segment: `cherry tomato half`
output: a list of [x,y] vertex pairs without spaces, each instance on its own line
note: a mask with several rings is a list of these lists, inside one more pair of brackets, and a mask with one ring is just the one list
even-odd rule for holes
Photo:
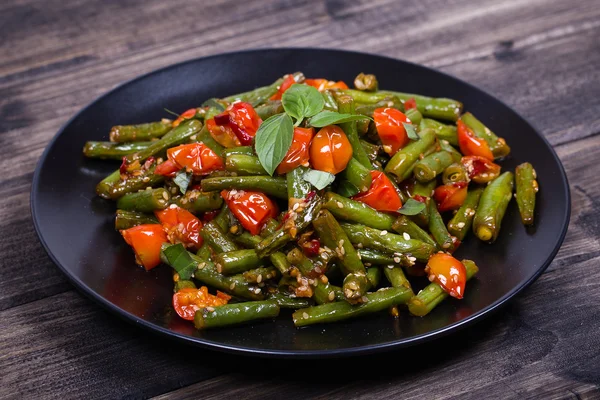
[[160,264],[160,257],[161,245],[169,241],[167,236],[160,224],[144,224],[120,231],[126,243],[132,247],[136,256],[136,262],[141,265],[148,271]]
[[237,102],[232,104],[222,113],[206,121],[207,127],[211,135],[217,142],[225,147],[237,147],[243,145],[251,145],[254,137],[262,121],[250,103],[242,102]]
[[407,110],[412,109],[416,109],[417,107],[416,100],[413,98],[408,98],[404,103],[404,109]]
[[197,249],[201,246],[203,241],[199,233],[203,225],[199,219],[188,211],[175,205],[172,205],[163,210],[156,210],[155,214],[167,233],[168,240],[172,243],[181,243],[186,247]]
[[227,304],[232,297],[217,290],[217,295],[209,294],[207,286],[203,286],[199,289],[191,288],[185,288],[181,289],[173,295],[173,306],[178,315],[185,320],[193,320],[196,311],[205,307],[216,307]]
[[438,206],[438,210],[441,212],[457,209],[463,204],[467,196],[467,182],[457,182],[454,183],[443,185],[436,188],[433,196]]
[[163,162],[162,163],[157,165],[154,172],[155,174],[170,177],[172,177],[182,168],[179,166],[173,161],[167,159]]
[[167,150],[168,159],[176,164],[180,169],[184,167],[187,171],[191,171],[195,175],[205,175],[216,170],[220,170],[224,168],[223,162],[220,156],[219,156],[203,143],[198,143],[186,144],[171,148]]
[[469,156],[473,155],[482,157],[492,161],[494,160],[494,156],[485,140],[477,137],[469,127],[462,121],[458,119],[457,124],[457,134],[460,150],[464,155]]
[[451,296],[459,299],[463,298],[466,281],[466,270],[463,264],[451,255],[444,253],[437,253],[432,255],[429,259],[425,270],[428,275],[430,281],[436,282]]
[[467,171],[470,179],[479,184],[486,183],[496,178],[500,175],[501,167],[498,165],[483,157],[477,156],[465,156],[461,158],[461,163]]
[[310,86],[314,87],[320,92],[321,92],[327,89],[348,89],[348,85],[342,81],[330,81],[326,79],[305,79],[304,83]]
[[352,199],[362,202],[377,210],[382,211],[397,212],[402,206],[402,202],[398,193],[389,179],[383,172],[377,171],[371,171],[372,183],[368,191],[361,193],[352,197]]
[[339,173],[345,169],[352,156],[352,148],[350,143],[342,129],[334,124],[320,129],[313,139],[310,148],[310,160],[314,169],[335,174]]
[[172,126],[173,128],[177,127],[180,123],[187,119],[191,119],[192,118],[196,115],[197,111],[196,107],[185,111],[184,113],[180,114],[178,118],[173,122]]
[[295,83],[296,83],[293,75],[289,73],[284,79],[278,90],[274,95],[270,97],[270,100],[281,100],[284,92]]
[[373,116],[378,134],[383,144],[383,149],[387,154],[392,155],[407,144],[409,140],[405,129],[402,123],[411,123],[404,113],[396,109],[387,107],[383,107],[375,109]]
[[221,195],[234,215],[240,222],[244,228],[254,235],[258,235],[263,226],[270,218],[274,218],[278,213],[278,208],[264,193],[258,192],[239,190],[222,190]]
[[293,140],[291,145],[284,158],[277,168],[277,174],[284,174],[289,172],[299,166],[308,163],[309,159],[309,151],[310,143],[314,135],[314,128],[302,128],[296,127],[294,129]]

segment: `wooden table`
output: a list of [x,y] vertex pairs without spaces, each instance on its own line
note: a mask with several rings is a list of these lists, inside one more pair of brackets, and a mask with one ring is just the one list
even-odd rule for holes
[[[55,398],[140,398],[160,396],[167,398],[371,398],[600,398],[600,216],[600,135],[600,6],[596,0],[487,0],[475,2],[463,0],[248,1],[218,0],[210,2],[172,1],[6,0],[0,3],[0,171],[0,397]],[[479,86],[505,101],[531,121],[554,145],[568,173],[573,197],[571,223],[565,243],[550,267],[529,289],[492,318],[455,337],[413,350],[336,362],[286,362],[229,356],[167,342],[119,320],[76,292],[46,255],[36,237],[30,217],[29,194],[34,167],[45,146],[62,124],[83,106],[121,82],[172,63],[231,50],[282,46],[313,46],[359,50],[405,59],[440,69]]]

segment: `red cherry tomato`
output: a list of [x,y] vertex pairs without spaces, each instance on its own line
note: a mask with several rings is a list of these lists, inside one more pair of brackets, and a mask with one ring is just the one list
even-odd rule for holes
[[163,210],[156,210],[155,214],[167,233],[168,238],[171,243],[181,243],[186,247],[197,249],[201,246],[203,241],[200,236],[199,232],[203,225],[199,219],[188,211],[175,205],[172,205]]
[[193,118],[196,114],[197,110],[196,108],[192,108],[187,110],[178,117],[172,124],[173,128],[177,127],[180,123],[187,119],[189,119]]
[[467,171],[470,179],[476,183],[481,184],[486,183],[494,179],[500,175],[501,167],[498,165],[483,157],[477,156],[465,156],[461,158],[461,163]]
[[404,109],[407,110],[412,109],[416,109],[417,107],[416,100],[413,98],[408,98],[404,103]]
[[178,315],[182,318],[190,321],[194,319],[195,312],[201,308],[208,307],[216,307],[227,304],[227,303],[232,297],[217,290],[217,295],[209,294],[206,286],[202,286],[200,289],[190,288],[185,288],[181,289],[173,295],[173,306]]
[[463,204],[467,196],[467,182],[455,182],[457,183],[448,184],[437,187],[434,191],[434,195],[433,196],[437,203],[439,212],[457,209]]
[[314,169],[331,173],[332,174],[337,174],[345,169],[352,156],[352,148],[350,143],[342,129],[334,124],[320,129],[313,139],[310,148],[310,160]]
[[336,82],[325,79],[305,79],[304,83],[310,86],[317,88],[317,90],[321,92],[327,89],[348,89],[347,84],[342,81],[338,81]]
[[160,224],[144,224],[120,231],[126,243],[132,247],[136,256],[136,262],[142,265],[146,270],[150,270],[160,264],[160,253],[162,244],[168,242],[168,237]]
[[383,108],[377,108],[374,112],[373,116],[378,134],[383,144],[383,149],[387,154],[392,155],[407,144],[409,140],[405,129],[402,123],[411,123],[404,113],[396,109],[387,107]]
[[277,168],[277,174],[284,174],[291,171],[301,165],[308,163],[309,159],[309,151],[310,143],[314,135],[314,128],[302,128],[296,127],[294,129],[293,140],[291,145],[284,158]]
[[157,165],[154,172],[155,174],[169,177],[173,177],[181,168],[176,163],[168,159],[163,162],[162,163]]
[[352,197],[353,199],[364,203],[377,210],[382,211],[396,212],[403,206],[399,195],[395,188],[387,176],[383,172],[377,171],[371,171],[372,183],[368,191],[361,193]]
[[250,103],[242,102],[237,102],[232,104],[222,113],[206,121],[207,127],[213,138],[219,143],[225,147],[237,147],[243,145],[251,145],[254,137],[262,121]]
[[464,155],[469,156],[473,155],[482,157],[492,161],[494,160],[494,156],[485,140],[477,137],[469,127],[462,121],[458,119],[457,124],[457,133],[460,150]]
[[278,208],[264,193],[258,192],[238,190],[222,190],[221,195],[226,202],[229,208],[244,228],[254,235],[258,235],[263,226],[270,218],[274,218],[278,213]]
[[186,144],[171,148],[167,150],[168,159],[177,165],[179,169],[184,168],[196,175],[205,175],[216,170],[220,170],[224,168],[223,160],[207,146],[200,142],[198,143]]
[[429,259],[425,270],[428,275],[430,281],[436,282],[451,296],[459,299],[463,298],[466,281],[466,270],[463,264],[451,255],[444,253],[437,253],[432,255]]
[[271,96],[270,100],[281,100],[283,93],[296,82],[292,74],[288,74],[284,79],[277,92],[272,96]]

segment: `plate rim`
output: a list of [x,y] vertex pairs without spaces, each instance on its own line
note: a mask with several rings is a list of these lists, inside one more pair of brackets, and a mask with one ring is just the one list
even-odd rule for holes
[[[554,148],[538,128],[516,110],[484,89],[452,75],[434,68],[402,59],[374,53],[351,50],[316,47],[265,47],[219,53],[194,58],[158,68],[120,83],[95,98],[68,119],[47,144],[36,164],[30,190],[30,212],[36,234],[47,255],[78,291],[112,314],[149,332],[184,343],[210,350],[240,355],[276,358],[302,358],[307,359],[319,357],[335,358],[378,353],[387,350],[395,350],[421,344],[447,336],[485,319],[505,305],[532,284],[549,266],[562,246],[569,227],[571,210],[571,195],[568,177],[563,165]],[[225,344],[176,332],[144,320],[112,303],[86,285],[57,260],[42,235],[36,205],[38,201],[41,169],[56,141],[73,121],[99,101],[128,85],[153,75],[189,64],[213,58],[228,57],[240,54],[283,51],[308,51],[330,53],[341,53],[380,58],[390,62],[401,62],[436,73],[484,93],[509,109],[532,128],[536,135],[541,138],[559,168],[560,176],[567,206],[564,211],[563,226],[555,246],[538,269],[527,279],[487,306],[465,318],[438,329],[410,337],[383,343],[339,349],[303,350],[276,350]]]

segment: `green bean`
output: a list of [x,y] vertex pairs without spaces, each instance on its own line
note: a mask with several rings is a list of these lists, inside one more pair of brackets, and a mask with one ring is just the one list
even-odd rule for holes
[[257,267],[259,268],[249,269],[242,273],[242,275],[247,282],[259,284],[271,279],[276,279],[279,277],[279,273],[277,269],[273,267]]
[[390,265],[382,269],[387,279],[393,287],[398,288],[405,288],[410,290],[412,294],[411,297],[415,295],[414,294],[412,287],[403,270],[402,267]]
[[234,172],[238,175],[268,175],[268,174],[256,156],[238,154],[236,155],[231,155],[226,158],[225,164],[225,168],[227,171]]
[[376,292],[365,295],[367,301],[359,305],[352,305],[347,302],[341,301],[300,309],[293,313],[292,317],[296,327],[300,327],[320,323],[329,323],[348,319],[384,310],[396,305],[404,304],[409,301],[412,295],[412,291],[405,288],[384,288]]
[[[449,296],[438,283],[432,282],[417,294],[416,296],[412,297],[408,303],[408,309],[411,314],[417,316],[425,316],[430,312],[440,303]],[[478,268],[473,261],[467,259],[461,261],[465,267],[467,275],[466,276],[467,280],[469,280],[478,272]]]
[[218,155],[224,153],[225,147],[218,143],[211,135],[206,125],[204,125],[198,134],[190,137],[190,141],[195,142],[201,142],[208,147],[214,152]]
[[308,194],[312,189],[312,187],[310,183],[306,181],[303,177],[305,173],[309,169],[306,167],[300,166],[286,174],[286,178],[288,202],[288,206],[291,210],[295,204],[299,202],[304,200]]
[[375,75],[371,74],[365,74],[361,72],[355,77],[354,82],[354,87],[358,90],[370,92],[374,92],[378,90],[378,81]]
[[161,210],[167,207],[170,197],[169,192],[163,188],[158,188],[154,189],[147,189],[138,191],[138,192],[126,194],[117,200],[117,208],[124,210],[143,212],[152,212],[155,210]]
[[96,187],[96,193],[103,198],[115,200],[128,193],[132,193],[146,188],[155,186],[164,181],[164,176],[155,174],[154,173],[157,164],[153,164],[147,169],[141,169],[141,174],[137,176],[127,176],[126,179],[122,179],[119,170],[117,170],[101,181]]
[[296,235],[307,227],[319,212],[322,206],[322,199],[317,193],[312,198],[304,202],[302,208],[298,207],[297,211],[292,210],[288,212],[290,224],[285,223],[275,232],[262,240],[256,247],[257,252],[260,257],[264,257],[273,253],[293,239]]
[[329,89],[327,89],[322,92],[321,93],[324,100],[324,108],[325,110],[337,112],[338,110],[338,106],[337,101],[336,101],[332,91]]
[[194,282],[190,280],[179,279],[174,285],[174,292],[178,292],[182,289],[186,289],[188,288],[195,289],[197,288]]
[[414,97],[419,112],[425,117],[452,121],[456,121],[462,112],[463,106],[461,102],[452,99],[444,98],[435,98],[414,94],[391,91],[383,91],[379,93],[397,96],[402,102]]
[[430,201],[429,206],[429,230],[440,248],[444,251],[447,251],[451,253],[455,250],[457,245],[456,238],[450,235],[438,210],[435,201]]
[[371,125],[371,121],[368,119],[361,119],[357,121],[357,132],[361,137],[366,135],[369,131]]
[[412,196],[418,195],[424,197],[429,198],[433,196],[433,193],[437,183],[436,181],[421,182],[417,181],[414,184],[412,191]]
[[120,210],[119,209],[116,211],[115,224],[115,230],[121,230],[128,229],[132,227],[144,224],[157,224],[159,223],[155,216],[151,214],[146,214],[134,211]]
[[377,229],[388,230],[392,229],[392,224],[395,219],[392,215],[380,212],[361,202],[344,197],[332,192],[325,193],[325,202],[322,206],[331,212],[337,218],[343,220],[360,223]]
[[221,177],[207,178],[203,179],[201,184],[204,191],[217,191],[234,189],[241,190],[254,190],[283,199],[287,199],[287,185],[285,179],[281,178],[266,176],[243,176],[239,177]]
[[404,108],[402,102],[398,98],[394,96],[388,96],[374,103],[366,104],[357,104],[355,112],[358,114],[370,117],[372,118],[375,110],[379,108],[395,108],[403,112]]
[[231,212],[228,207],[226,203],[223,203],[221,209],[217,215],[213,220],[216,225],[223,231],[221,232],[228,232],[231,216]]
[[486,186],[480,198],[473,222],[473,230],[477,237],[482,241],[491,242],[495,241],[500,231],[501,223],[508,205],[512,196],[514,176],[512,172],[505,172]]
[[209,244],[207,243],[203,243],[200,248],[197,252],[196,255],[201,258],[206,260],[211,259],[212,255],[212,251]]
[[405,111],[406,116],[411,122],[415,127],[420,127],[420,124],[423,118],[422,114],[421,113],[418,109],[414,108]]
[[451,184],[459,182],[469,182],[469,178],[468,173],[462,164],[458,163],[453,163],[444,169],[442,176],[442,181],[444,185]]
[[364,225],[345,223],[340,223],[341,226],[352,243],[357,245],[360,243],[365,247],[385,252],[389,252],[400,253],[410,255],[419,261],[426,262],[431,254],[435,251],[435,247],[431,245],[415,239],[406,240],[402,235],[393,234],[386,231],[374,229]]
[[258,115],[263,121],[274,115],[281,113],[284,111],[282,104],[280,100],[271,100],[255,108],[255,110]]
[[107,159],[116,160],[122,160],[123,157],[128,155],[145,149],[150,146],[152,142],[117,143],[112,142],[89,141],[85,143],[83,150],[84,155],[89,158]]
[[433,119],[423,118],[419,126],[421,130],[429,128],[434,130],[436,137],[440,140],[446,140],[450,144],[454,146],[458,146],[457,130],[456,126],[452,125],[447,125],[434,120]]
[[257,256],[256,251],[252,249],[244,249],[240,250],[222,252],[215,255],[214,260],[217,267],[217,271],[225,275],[233,275],[256,268],[264,264],[263,260]]
[[456,148],[451,145],[447,140],[438,140],[439,147],[443,150],[446,151],[452,155],[454,162],[459,163],[461,160],[463,156],[460,152],[456,150]]
[[229,239],[221,228],[215,220],[213,220],[204,225],[200,231],[200,234],[204,240],[206,242],[218,253],[228,252],[238,250],[238,246],[234,242]]
[[371,290],[371,291],[378,287],[380,282],[381,276],[381,270],[376,267],[366,268],[367,281],[368,283],[368,289],[366,290]]
[[[345,133],[352,147],[352,157],[368,170],[372,169],[372,165],[365,150],[361,144],[358,134],[356,123],[356,121],[352,121],[341,123],[340,126]],[[355,114],[355,106],[353,98],[351,96],[343,95],[336,95],[337,105],[338,103],[338,109],[340,113]]]
[[420,139],[415,141],[412,141],[406,146],[400,150],[393,156],[385,167],[385,171],[396,176],[401,181],[409,177],[412,173],[414,167],[421,155],[425,154],[429,149],[433,147],[435,140],[435,135],[433,130],[429,129],[424,129],[419,133]]
[[194,319],[195,328],[200,330],[240,324],[260,319],[274,318],[278,316],[280,311],[280,306],[274,301],[268,299],[263,301],[256,301],[228,304],[216,307],[205,307],[196,311]]
[[208,192],[204,192],[197,190],[188,190],[184,196],[173,199],[173,202],[179,206],[195,214],[198,214],[219,209],[221,208],[224,202],[219,192],[218,191]]
[[463,114],[460,119],[470,128],[477,137],[485,140],[488,144],[495,158],[507,157],[510,152],[510,148],[504,139],[500,138],[496,135],[480,121],[471,114],[468,112]]
[[149,157],[166,151],[167,149],[183,143],[192,136],[200,131],[203,123],[195,119],[191,119],[183,122],[175,128],[174,128],[162,137],[143,150],[131,154],[126,157],[127,162],[131,163],[136,160],[143,161]]
[[534,213],[536,198],[536,194],[539,189],[536,172],[531,164],[526,162],[517,166],[515,171],[516,183],[516,195],[515,195],[521,218],[523,224],[528,225],[533,224],[534,218]]
[[484,188],[474,188],[476,189],[469,190],[466,198],[464,202],[452,218],[447,225],[449,233],[455,236],[461,241],[463,241],[467,233],[471,228],[473,221],[483,189]]
[[172,121],[168,119],[164,119],[160,121],[134,125],[123,125],[113,126],[110,131],[109,137],[111,142],[125,142],[148,141],[154,138],[159,138],[163,136],[172,129]]
[[428,182],[434,179],[438,175],[442,173],[444,169],[453,163],[459,161],[453,158],[452,154],[443,150],[431,154],[416,162],[413,169],[414,174],[417,180],[421,182]]
[[257,88],[250,91],[237,94],[227,97],[223,99],[229,103],[231,103],[238,101],[247,102],[255,106],[265,102],[272,96],[277,92],[279,87],[283,81],[283,77],[274,82],[270,85]]
[[370,161],[372,162],[376,160],[380,149],[380,146],[361,139],[360,142],[363,147],[365,150]]
[[365,268],[348,237],[333,215],[328,210],[322,210],[313,221],[313,225],[322,243],[327,247],[332,250],[344,275],[343,291],[345,299],[351,303],[358,303],[364,301],[362,298],[367,289],[367,281]]
[[370,168],[364,167],[356,158],[352,157],[348,163],[345,169],[340,176],[352,184],[356,187],[362,192],[366,191],[370,188],[372,181],[372,177],[370,172]]
[[279,293],[274,293],[269,295],[268,300],[274,301],[278,304],[280,308],[291,309],[295,309],[305,308],[310,306],[309,300],[302,298],[292,297],[288,295],[278,292]]
[[230,156],[235,155],[241,155],[254,156],[255,154],[253,148],[250,146],[238,146],[240,147],[224,148],[223,151],[219,154],[221,154],[221,157],[225,159]]
[[414,222],[404,215],[400,215],[394,222],[392,225],[392,229],[399,233],[403,235],[404,239],[408,237],[419,240],[432,246],[437,247],[437,243],[431,237],[427,232],[422,229]]
[[[312,261],[302,253],[301,249],[295,248],[287,254],[287,259],[290,264],[297,267],[304,279],[300,281],[305,285],[301,288],[310,294],[317,304],[322,304],[334,301],[336,298],[336,293],[327,280],[322,280],[320,274],[315,271],[315,267]],[[309,279],[314,275],[318,275],[313,280],[314,283],[310,283]]]
[[414,264],[407,255],[402,254],[398,253],[395,256],[393,253],[389,253],[368,249],[360,248],[356,250],[365,266],[372,265],[381,265],[386,266],[396,264],[404,266],[409,266]]

